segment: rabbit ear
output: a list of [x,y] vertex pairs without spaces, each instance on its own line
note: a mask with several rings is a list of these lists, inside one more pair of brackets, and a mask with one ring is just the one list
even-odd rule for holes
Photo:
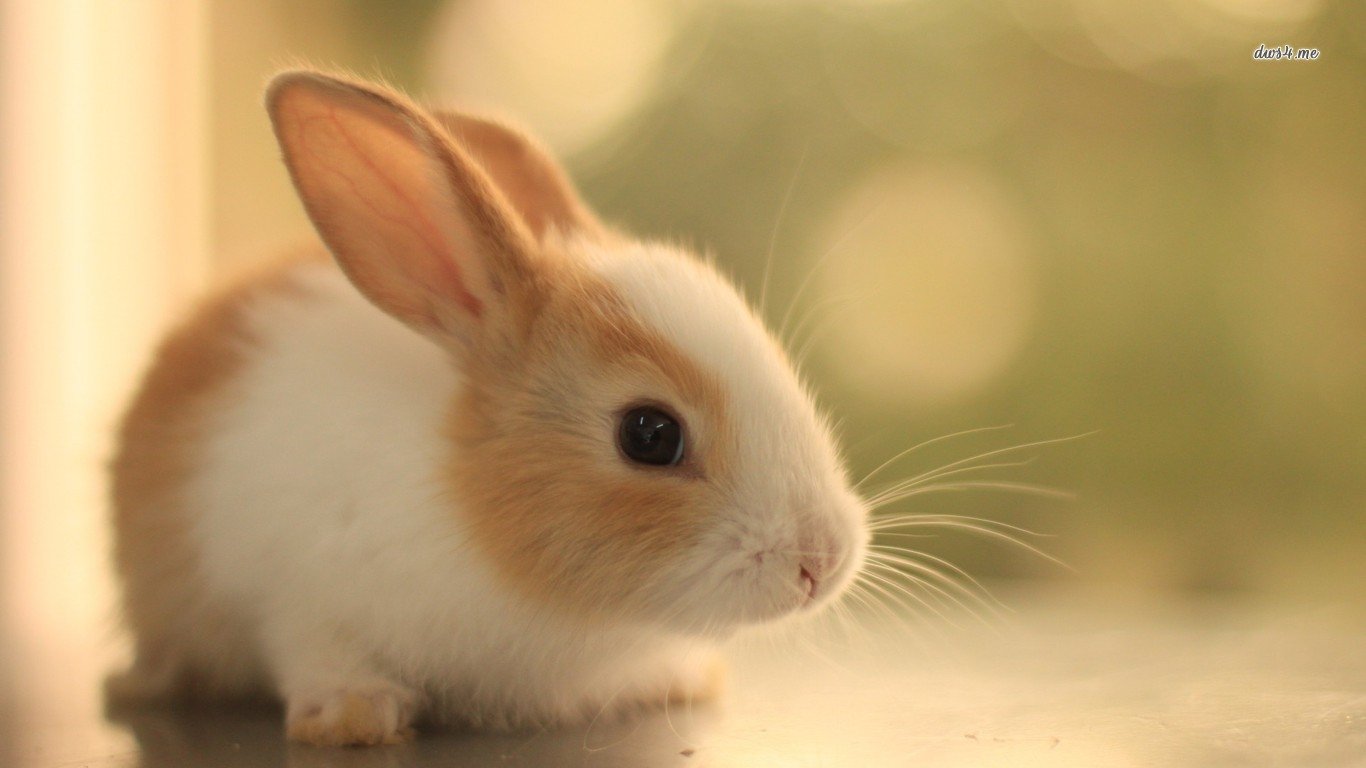
[[543,146],[520,130],[496,121],[457,112],[437,111],[432,114],[446,129],[485,169],[537,238],[542,238],[551,227],[561,232],[584,235],[600,240],[605,236],[606,228],[583,201],[564,170]]
[[267,92],[267,105],[286,164],[310,218],[347,276],[371,302],[414,328],[441,341],[455,340],[462,346],[485,343],[495,337],[516,338],[510,329],[535,306],[534,241],[517,215],[480,168],[428,116],[402,96],[390,90],[307,71],[277,75]]

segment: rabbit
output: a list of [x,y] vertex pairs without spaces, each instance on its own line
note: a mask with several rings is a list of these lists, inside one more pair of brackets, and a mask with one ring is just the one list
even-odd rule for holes
[[134,660],[106,683],[111,702],[264,694],[282,701],[287,738],[320,746],[403,743],[428,721],[496,730],[564,726],[717,695],[724,675],[719,651],[737,629],[814,613],[845,590],[868,548],[867,508],[851,487],[829,428],[784,353],[740,294],[707,263],[673,245],[638,241],[603,223],[583,202],[562,169],[539,144],[501,121],[423,108],[386,85],[303,69],[276,75],[264,99],[289,175],[322,242],[204,300],[163,342],[120,426],[111,470],[115,560]]

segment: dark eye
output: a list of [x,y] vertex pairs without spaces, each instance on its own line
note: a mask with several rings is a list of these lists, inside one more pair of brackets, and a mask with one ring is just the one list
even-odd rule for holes
[[683,458],[683,439],[682,428],[676,419],[660,409],[646,406],[632,409],[623,415],[618,437],[620,448],[626,456],[635,462],[659,466],[674,466]]

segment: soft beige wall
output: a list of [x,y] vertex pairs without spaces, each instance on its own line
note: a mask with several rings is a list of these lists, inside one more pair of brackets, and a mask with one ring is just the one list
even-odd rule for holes
[[82,636],[108,637],[113,626],[103,468],[119,414],[160,335],[220,273],[267,256],[309,231],[280,163],[260,99],[269,74],[298,61],[355,66],[345,30],[356,26],[341,0],[0,0],[0,111],[0,394],[0,617],[9,622],[0,638],[43,646]]
[[[3,171],[0,238],[0,513],[4,613],[13,624],[10,640],[49,647],[108,633],[107,538],[104,515],[102,466],[115,417],[156,337],[179,304],[202,284],[206,268],[206,208],[203,78],[204,12],[195,0],[128,0],[123,2],[3,0],[0,22],[0,110],[0,167]],[[38,671],[14,670],[21,681]]]
[[279,154],[262,103],[262,92],[269,77],[279,69],[303,62],[342,66],[351,60],[351,48],[346,32],[345,3],[334,0],[300,0],[288,3],[271,0],[207,0],[210,63],[207,87],[212,96],[211,108],[210,169],[215,198],[210,220],[211,258],[215,271],[230,270],[268,257],[291,239],[307,236],[310,230],[279,160]]

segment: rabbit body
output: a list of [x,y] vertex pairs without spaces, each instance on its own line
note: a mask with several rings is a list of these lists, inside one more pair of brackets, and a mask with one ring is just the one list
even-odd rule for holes
[[419,716],[497,728],[558,725],[712,696],[720,682],[716,644],[739,627],[812,611],[841,592],[864,557],[866,509],[850,489],[826,427],[784,355],[734,289],[710,267],[675,247],[631,241],[597,222],[541,148],[506,126],[467,116],[428,112],[382,87],[302,71],[277,77],[267,101],[295,185],[325,245],[215,295],[166,339],[123,423],[112,467],[116,563],[123,586],[123,615],[134,639],[134,665],[108,682],[110,695],[124,700],[266,692],[284,700],[289,738],[317,744],[388,744],[405,740]]

